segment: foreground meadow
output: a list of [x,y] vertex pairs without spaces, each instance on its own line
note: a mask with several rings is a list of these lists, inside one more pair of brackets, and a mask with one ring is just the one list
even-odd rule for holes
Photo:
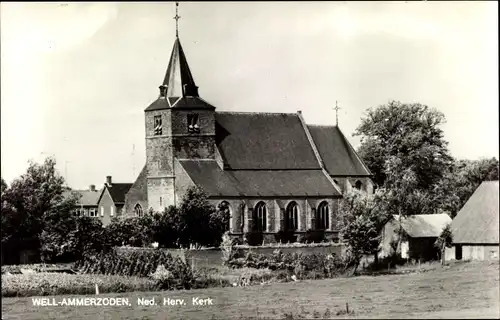
[[[41,307],[33,306],[32,298],[2,298],[2,319],[9,319],[136,319],[298,319],[351,317],[372,318],[499,318],[499,263],[470,262],[418,273],[392,275],[366,276],[321,280],[313,280],[246,287],[216,288],[185,291],[172,291],[141,293],[107,294],[99,295],[101,297],[128,297],[132,305],[123,307],[99,307],[93,306],[65,307]],[[164,297],[183,299],[188,303],[184,306],[162,306]],[[158,306],[137,306],[137,299],[142,297],[155,298]],[[192,299],[197,297],[213,299],[213,305],[203,306],[192,305]],[[74,296],[53,296],[57,300]],[[350,315],[345,314],[346,302],[349,306]]]

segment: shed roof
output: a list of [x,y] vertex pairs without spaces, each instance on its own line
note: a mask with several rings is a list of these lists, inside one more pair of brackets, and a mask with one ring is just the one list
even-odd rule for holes
[[495,181],[484,181],[480,185],[458,213],[452,223],[453,242],[458,244],[462,243],[473,244],[499,244],[499,180]]
[[[452,222],[452,220],[448,214],[443,213],[441,214],[414,215],[403,218],[401,222],[403,229],[407,235],[414,238],[439,237],[442,231],[446,226]],[[399,215],[393,215],[394,219],[392,222],[398,225],[399,221]]]

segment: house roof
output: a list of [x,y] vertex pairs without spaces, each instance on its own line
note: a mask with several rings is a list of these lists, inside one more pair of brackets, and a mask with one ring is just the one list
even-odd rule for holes
[[297,114],[275,113],[251,113],[217,112],[215,116],[216,122],[216,140],[217,146],[227,168],[235,170],[243,169],[266,170],[313,169],[321,169],[320,165],[309,142],[301,122]]
[[110,185],[105,185],[105,187],[103,191],[107,189],[112,199],[115,204],[121,204],[125,202],[125,197],[128,191],[129,191],[133,184],[131,183],[113,183]]
[[451,228],[452,230],[454,243],[481,244],[499,244],[499,180],[496,181],[485,181],[478,187],[453,220]]
[[[408,216],[408,217],[402,219],[401,223],[404,230],[408,236],[415,238],[439,237],[442,231],[446,226],[452,222],[452,220],[448,214],[443,213],[441,214],[417,215]],[[394,214],[394,220],[391,222],[398,226],[399,220],[399,216]]]
[[341,131],[337,126],[330,126],[308,125],[309,130],[327,171],[332,176],[340,175],[363,176],[370,176],[372,172],[365,166]]
[[72,194],[76,194],[78,200],[77,201],[77,205],[80,206],[97,206],[98,201],[100,193],[100,189],[99,191],[81,190],[72,190],[70,191],[65,191],[63,194],[64,198],[69,198]]
[[209,196],[245,196],[249,197],[268,196],[340,196],[339,192],[330,182],[322,170],[222,170],[215,160],[178,160],[184,169],[196,185],[202,187]]

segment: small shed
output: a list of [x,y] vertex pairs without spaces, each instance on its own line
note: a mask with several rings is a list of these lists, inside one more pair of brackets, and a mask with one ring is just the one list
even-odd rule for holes
[[452,222],[451,229],[453,236],[453,247],[447,250],[445,257],[448,260],[499,260],[499,180],[495,181],[484,181],[475,191],[456,216]]
[[394,254],[397,247],[399,230],[402,228],[403,234],[401,245],[401,257],[407,259],[414,259],[424,261],[439,259],[440,252],[434,245],[435,241],[440,235],[442,230],[453,221],[448,214],[444,213],[439,214],[419,215],[414,215],[401,219],[401,227],[399,223],[399,215],[394,215],[392,220],[387,223],[382,231],[381,250],[379,256],[384,257]]

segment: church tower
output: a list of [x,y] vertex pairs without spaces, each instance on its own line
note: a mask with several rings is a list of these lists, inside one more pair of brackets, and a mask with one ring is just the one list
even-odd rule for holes
[[[215,108],[199,97],[198,88],[195,83],[186,59],[176,28],[176,37],[163,83],[159,88],[160,92],[158,99],[145,109],[147,188],[148,207],[160,212],[170,205],[176,205],[175,185],[176,181],[175,168],[177,159],[201,160],[206,159],[215,159]],[[176,7],[176,25],[179,18]]]

